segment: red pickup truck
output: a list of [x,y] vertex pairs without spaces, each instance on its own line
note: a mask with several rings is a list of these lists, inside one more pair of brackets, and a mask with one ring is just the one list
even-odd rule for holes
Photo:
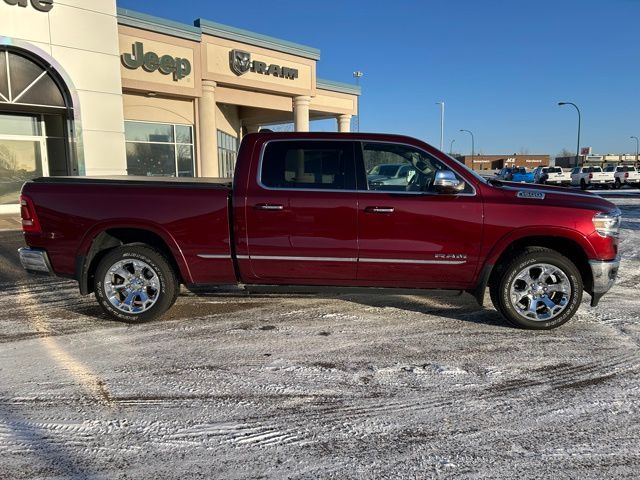
[[[530,329],[550,329],[565,323],[576,313],[584,290],[591,295],[593,307],[614,283],[619,264],[617,240],[621,213],[612,203],[589,193],[572,193],[556,187],[535,186],[483,179],[452,158],[421,141],[403,136],[374,134],[300,133],[262,133],[246,135],[242,142],[233,181],[192,178],[165,179],[144,177],[94,178],[63,177],[38,179],[25,183],[22,193],[22,221],[27,247],[19,251],[25,269],[77,279],[82,294],[94,293],[106,313],[127,322],[157,318],[173,305],[182,283],[188,287],[234,284],[244,288],[291,291],[385,289],[450,289],[471,292],[482,306],[487,286],[496,309],[512,324]],[[366,173],[385,163],[409,166],[405,182],[372,181]]]

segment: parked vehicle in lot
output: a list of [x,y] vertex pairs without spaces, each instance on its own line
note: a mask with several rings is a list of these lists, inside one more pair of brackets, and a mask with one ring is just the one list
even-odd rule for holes
[[503,167],[496,178],[508,181],[522,183],[534,183],[534,176],[533,172],[528,172],[526,168],[522,167]]
[[534,171],[534,182],[540,184],[547,184],[561,186],[567,186],[571,184],[571,174],[569,171],[565,171],[560,167],[551,166],[549,167],[537,167]]
[[614,188],[619,189],[624,185],[628,185],[636,187],[640,187],[640,172],[633,166],[625,165],[617,166],[607,167],[608,170],[610,168],[614,175]]
[[415,170],[412,166],[403,164],[381,164],[373,167],[367,172],[367,178],[370,184],[387,185],[407,185]]
[[596,166],[584,166],[582,167],[575,167],[571,173],[571,185],[575,186],[579,186],[584,190],[592,186],[597,186],[605,188],[608,188],[613,185],[614,181],[613,176],[611,172],[608,173],[603,171],[602,167]]
[[[483,179],[457,161],[417,139],[392,135],[319,133],[258,133],[245,135],[240,147],[233,181],[202,179],[46,177],[27,182],[22,189],[22,219],[27,247],[20,250],[20,258],[27,271],[49,273],[78,280],[81,294],[94,293],[103,310],[115,318],[134,322],[157,318],[175,302],[181,283],[189,287],[235,284],[251,291],[368,291],[413,292],[417,289],[450,289],[470,292],[482,306],[487,285],[495,308],[512,324],[533,329],[551,329],[563,324],[576,313],[584,291],[590,293],[594,307],[614,282],[619,265],[618,250],[619,211],[612,203],[592,194],[561,192],[554,187],[523,185]],[[365,174],[381,155],[414,168],[415,174],[406,186],[382,185],[372,188]]]

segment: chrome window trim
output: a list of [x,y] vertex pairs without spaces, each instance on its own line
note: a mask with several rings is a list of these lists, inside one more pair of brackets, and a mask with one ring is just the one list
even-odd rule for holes
[[197,254],[197,257],[205,259],[232,259],[231,255],[213,254]]
[[[321,142],[327,141],[334,142],[348,142],[361,144],[366,142],[384,144],[401,145],[409,148],[413,148],[426,155],[446,165],[446,164],[432,155],[420,148],[403,142],[397,142],[378,140],[348,139],[329,139],[307,138],[298,138],[294,139],[274,139],[265,141],[261,148],[256,181],[259,187],[268,191],[301,192],[310,191],[308,192],[349,193],[367,193],[396,195],[461,197],[471,197],[477,195],[477,191],[474,185],[463,175],[456,171],[453,172],[464,180],[472,189],[473,193],[447,194],[441,194],[434,192],[419,192],[397,191],[373,190],[342,189],[302,188],[286,188],[268,187],[263,184],[261,180],[264,155],[266,148],[270,143],[276,142],[310,141]],[[354,162],[356,160],[354,155]]]

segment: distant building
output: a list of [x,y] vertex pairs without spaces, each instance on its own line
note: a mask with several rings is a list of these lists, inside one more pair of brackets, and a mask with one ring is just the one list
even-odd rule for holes
[[555,165],[558,166],[568,168],[574,167],[579,165],[602,166],[624,164],[635,164],[637,160],[635,155],[621,154],[606,154],[604,155],[590,154],[588,155],[580,155],[576,161],[576,156],[558,157],[555,158]]
[[470,168],[474,170],[494,170],[509,166],[524,167],[531,169],[540,166],[548,166],[550,163],[550,155],[545,155],[513,154],[515,155],[487,155],[465,156],[457,156],[456,159]]

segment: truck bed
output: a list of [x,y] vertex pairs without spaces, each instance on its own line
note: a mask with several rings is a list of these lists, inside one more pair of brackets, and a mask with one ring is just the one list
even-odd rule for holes
[[175,259],[184,284],[233,283],[236,279],[231,254],[229,207],[232,181],[226,179],[154,177],[52,177],[36,179],[25,184],[22,192],[33,201],[42,227],[42,234],[27,234],[30,246],[45,248],[49,253],[53,269],[57,275],[78,278],[82,267],[91,256],[92,243],[105,241],[105,235],[126,236],[130,230],[146,230],[165,244],[167,252]]

